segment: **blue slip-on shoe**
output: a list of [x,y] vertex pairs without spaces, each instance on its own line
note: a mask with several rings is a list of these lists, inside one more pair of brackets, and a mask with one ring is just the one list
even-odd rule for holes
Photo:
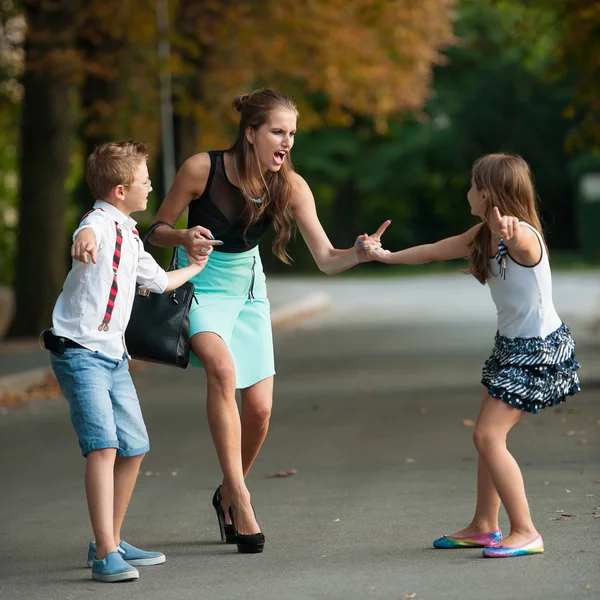
[[[133,566],[149,566],[161,564],[165,562],[166,558],[164,554],[160,552],[149,552],[141,550],[133,546],[122,540],[117,549],[119,553],[126,562]],[[89,545],[88,554],[88,567],[91,567],[96,555],[96,547],[95,542],[91,541]]]
[[93,559],[92,564],[92,579],[103,582],[119,582],[135,580],[139,578],[139,571],[124,561],[119,552],[111,552],[102,560]]

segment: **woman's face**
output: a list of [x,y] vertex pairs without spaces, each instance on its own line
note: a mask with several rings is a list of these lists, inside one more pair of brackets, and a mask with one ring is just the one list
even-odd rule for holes
[[487,206],[488,204],[486,190],[478,190],[473,178],[471,180],[471,187],[468,192],[467,197],[473,215],[483,218],[485,218],[487,211]]
[[264,174],[269,171],[277,172],[283,164],[294,143],[297,117],[295,112],[282,109],[272,112],[267,122],[255,130],[249,126],[246,131],[247,140],[253,145]]

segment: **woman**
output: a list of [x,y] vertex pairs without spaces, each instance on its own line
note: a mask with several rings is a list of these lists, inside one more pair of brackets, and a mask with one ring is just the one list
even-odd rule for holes
[[[367,260],[362,244],[365,239],[376,245],[390,222],[385,222],[373,236],[359,236],[354,247],[346,250],[334,249],[319,222],[312,193],[303,178],[295,173],[289,155],[293,145],[298,111],[290,98],[272,89],[264,89],[236,96],[232,105],[241,115],[237,140],[229,150],[195,154],[183,164],[155,219],[166,225],[157,228],[150,239],[155,245],[166,247],[179,246],[179,265],[187,265],[186,251],[193,258],[204,256],[216,238],[224,243],[215,246],[204,272],[194,279],[198,304],[194,304],[191,313],[191,349],[207,373],[207,409],[210,429],[223,473],[222,485],[215,492],[213,503],[218,517],[222,540],[237,544],[239,552],[262,552],[265,538],[256,520],[245,479],[265,439],[271,415],[274,366],[270,311],[258,245],[272,225],[275,232],[273,251],[283,262],[290,263],[286,249],[295,221],[319,269],[328,274],[339,273]],[[174,230],[173,226],[184,210],[189,207],[188,230]],[[235,400],[235,389],[241,389],[241,416]]]

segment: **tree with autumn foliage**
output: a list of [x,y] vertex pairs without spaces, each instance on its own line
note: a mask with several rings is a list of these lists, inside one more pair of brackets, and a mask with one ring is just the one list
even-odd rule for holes
[[[170,5],[172,27],[169,31],[174,51],[171,67],[175,81],[175,104],[179,127],[180,161],[200,144],[206,148],[227,140],[231,122],[230,99],[238,91],[266,84],[281,87],[298,101],[305,127],[314,128],[326,123],[351,124],[355,116],[366,115],[383,131],[389,118],[404,111],[419,111],[429,94],[432,67],[441,61],[441,50],[452,42],[452,0],[329,0],[282,3],[271,0],[229,2],[174,0]],[[24,0],[19,4],[27,22],[22,127],[20,226],[16,280],[17,312],[12,331],[14,335],[34,335],[49,324],[52,307],[67,269],[65,221],[68,177],[76,129],[85,140],[84,153],[101,138],[130,135],[158,143],[158,62],[154,51],[157,36],[153,10],[139,0]]]

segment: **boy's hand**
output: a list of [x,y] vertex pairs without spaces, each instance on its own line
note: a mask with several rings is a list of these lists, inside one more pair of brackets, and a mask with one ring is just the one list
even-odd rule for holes
[[188,264],[191,265],[204,266],[208,260],[209,256],[212,252],[213,248],[208,246],[208,250],[197,257],[192,256],[186,252],[186,255],[188,260]]
[[506,241],[511,240],[515,235],[519,227],[519,221],[517,218],[508,216],[502,216],[498,208],[497,207],[493,207],[489,222],[490,228],[492,232],[498,234]]
[[88,255],[90,256],[93,264],[97,264],[97,251],[96,238],[93,231],[89,226],[79,232],[71,248],[71,255],[74,260],[88,264]]
[[360,263],[375,260],[367,254],[367,247],[373,250],[376,248],[381,248],[381,237],[387,228],[391,224],[391,220],[387,220],[381,225],[375,233],[370,236],[366,234],[360,235],[356,240],[354,246],[358,262]]

